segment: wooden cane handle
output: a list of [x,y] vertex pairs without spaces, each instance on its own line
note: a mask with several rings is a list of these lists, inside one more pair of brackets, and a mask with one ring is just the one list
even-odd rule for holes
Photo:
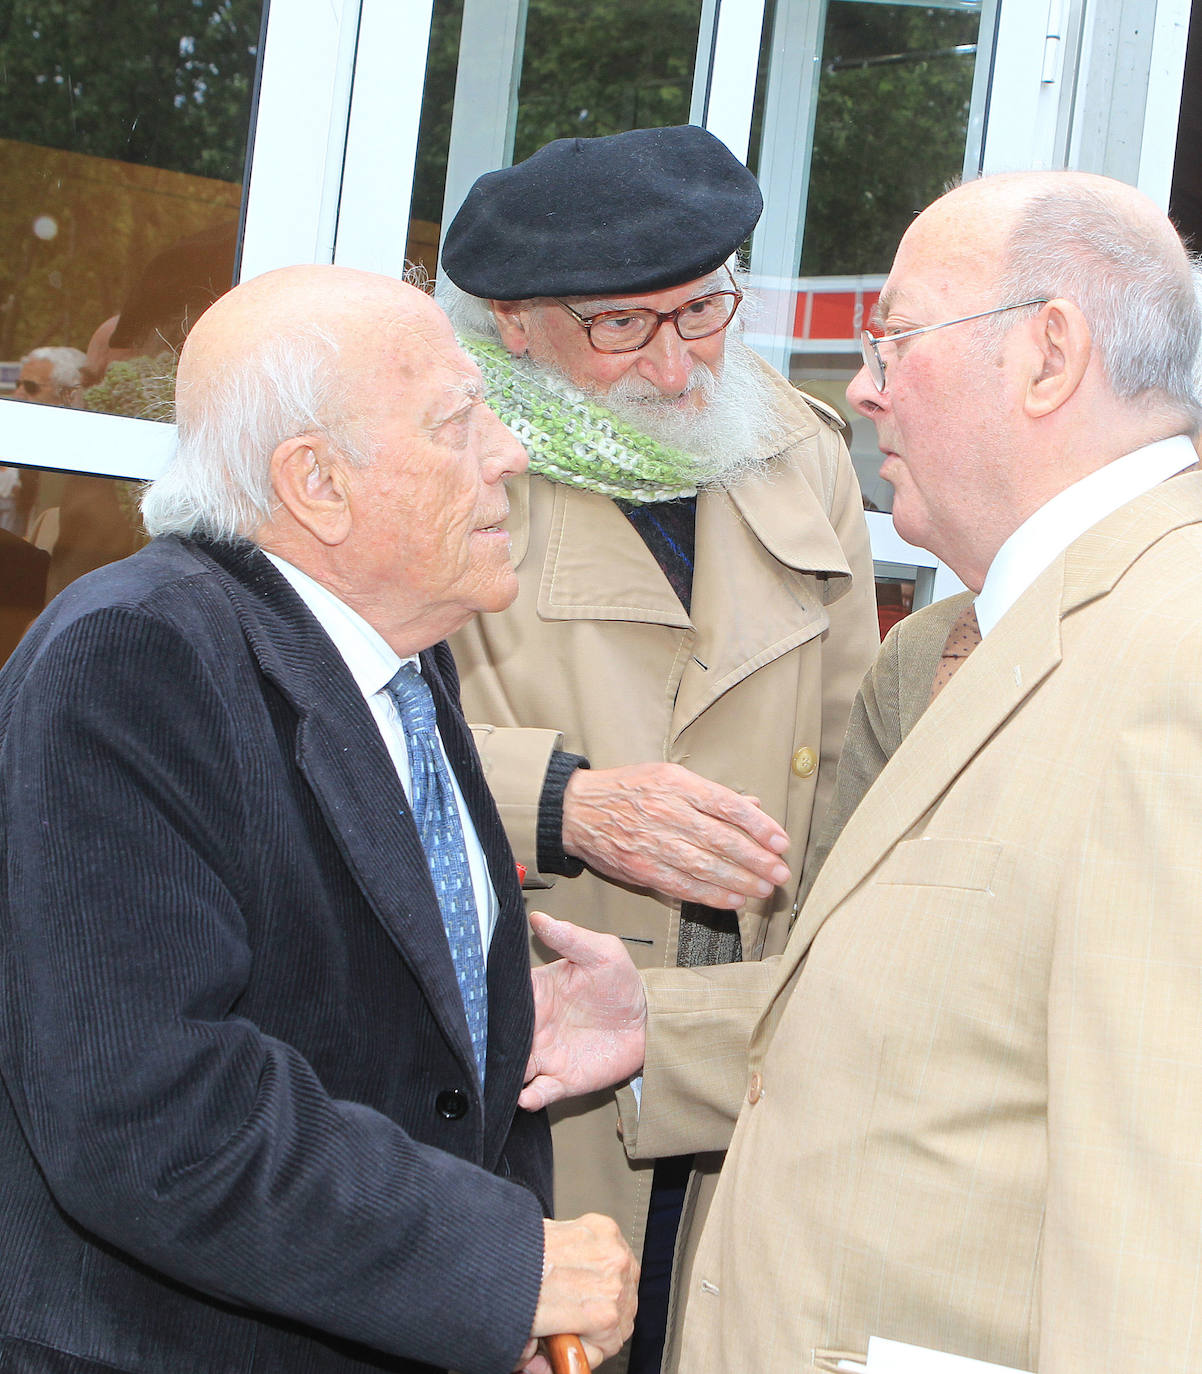
[[589,1367],[582,1343],[577,1336],[569,1334],[558,1334],[544,1337],[542,1343],[554,1374],[589,1374]]

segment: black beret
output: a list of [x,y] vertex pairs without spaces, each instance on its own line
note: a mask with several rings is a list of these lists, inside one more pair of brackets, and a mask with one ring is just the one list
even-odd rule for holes
[[483,175],[476,181],[446,233],[441,263],[449,278],[464,291],[481,298],[516,300],[539,296],[592,296],[641,294],[673,287],[701,278],[721,265],[752,231],[764,205],[755,177],[717,138],[696,125],[629,131],[601,138],[556,139],[519,164]]

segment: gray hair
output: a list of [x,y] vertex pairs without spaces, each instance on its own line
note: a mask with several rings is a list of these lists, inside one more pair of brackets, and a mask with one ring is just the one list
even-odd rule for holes
[[434,292],[434,298],[447,316],[456,335],[464,335],[482,338],[497,342],[500,337],[495,318],[487,300],[466,293],[460,288],[444,273],[438,277]]
[[44,360],[51,363],[51,382],[57,387],[67,389],[81,386],[83,366],[86,362],[86,354],[80,350],[67,346],[48,346],[36,348],[24,356],[20,361],[22,367],[27,362]]
[[217,541],[248,540],[276,509],[269,468],[271,454],[282,441],[312,432],[323,436],[355,467],[367,466],[373,458],[374,440],[346,417],[345,385],[338,372],[338,342],[312,324],[304,330],[277,336],[199,379],[177,385],[177,445],[166,471],[142,490],[141,507],[146,530],[152,535],[204,536]]
[[[1195,376],[1202,333],[1202,317],[1191,271],[1137,220],[1090,187],[1059,185],[1037,193],[1021,210],[1007,242],[998,288],[1000,302],[1059,297],[1073,301],[1082,311],[1114,394],[1121,400],[1168,409],[1188,419],[1194,431],[1202,421],[1202,403]],[[1013,314],[988,322],[981,336],[997,341],[1013,322]]]
[[[1194,289],[1200,312],[1202,312],[1202,259],[1195,256],[1191,261],[1191,271]],[[1195,387],[1199,395],[1202,395],[1202,347],[1195,358],[1194,377]]]

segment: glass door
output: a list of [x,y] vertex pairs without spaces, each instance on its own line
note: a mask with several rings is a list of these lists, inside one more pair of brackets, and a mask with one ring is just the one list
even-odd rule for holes
[[880,477],[874,427],[849,407],[843,391],[860,364],[858,337],[883,284],[898,240],[911,219],[955,177],[975,175],[981,164],[998,7],[997,0],[943,0],[920,4],[865,0],[774,0],[765,27],[749,161],[772,192],[753,243],[751,266],[764,306],[752,344],[797,385],[837,409],[849,425],[848,440],[873,529],[882,625],[912,607],[916,590],[920,605],[934,594],[935,562],[928,554],[900,545],[887,518],[893,491]]
[[174,439],[171,412],[176,354],[193,321],[253,263],[253,272],[285,262],[322,260],[324,231],[335,221],[359,0],[275,0],[268,15],[261,0],[11,0],[0,23],[0,57],[6,97],[0,111],[0,389],[0,663],[45,601],[89,569],[133,552],[144,540],[137,511],[137,482],[158,472]]

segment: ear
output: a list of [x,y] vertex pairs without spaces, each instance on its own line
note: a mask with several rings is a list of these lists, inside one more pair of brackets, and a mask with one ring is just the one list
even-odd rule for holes
[[495,320],[502,343],[511,354],[521,357],[527,353],[530,341],[531,302],[527,301],[510,301],[490,300],[489,304]]
[[349,481],[345,460],[319,435],[302,435],[282,442],[274,449],[270,462],[271,483],[278,502],[298,525],[323,544],[330,546],[341,544],[351,532]]
[[1092,356],[1092,339],[1088,325],[1080,309],[1070,301],[1055,298],[1042,307],[1032,324],[1031,336],[1036,351],[1024,399],[1024,412],[1033,419],[1049,415],[1066,403],[1076,392],[1087,372]]

